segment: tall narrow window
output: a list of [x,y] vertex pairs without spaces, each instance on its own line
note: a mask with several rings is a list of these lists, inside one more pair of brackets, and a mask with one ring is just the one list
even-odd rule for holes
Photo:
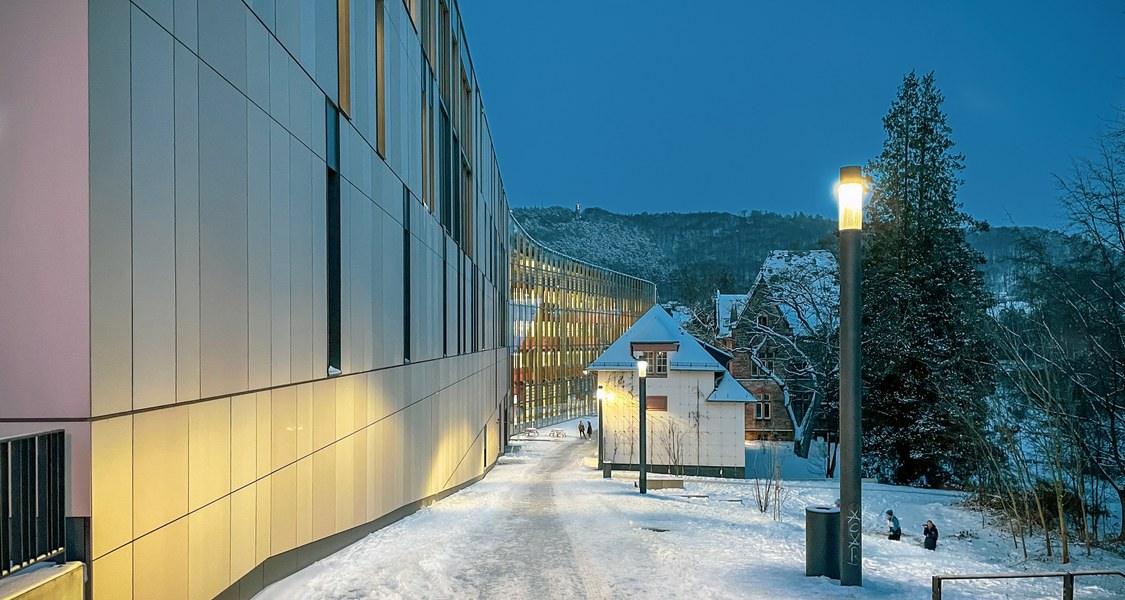
[[458,167],[461,163],[459,159],[459,142],[455,133],[452,138],[450,157],[451,161],[448,167],[451,171],[456,171],[450,175],[451,203],[451,222],[450,229],[455,242],[463,251],[461,221],[462,215],[462,170]]
[[423,64],[421,78],[421,108],[420,112],[421,122],[421,146],[422,152],[421,161],[422,171],[422,180],[421,193],[423,205],[432,212],[432,201],[430,189],[429,160],[430,149],[429,144],[429,133],[430,125],[428,121],[429,113],[427,88],[429,84],[428,69]]
[[449,316],[448,264],[447,251],[448,245],[443,238],[441,243],[442,249],[442,330],[443,356],[448,356],[449,352],[449,346],[448,342],[449,336],[448,332],[449,324]]
[[385,78],[386,69],[385,13],[384,0],[375,0],[376,34],[376,141],[376,149],[381,157],[386,157],[385,140],[386,121],[385,114]]
[[340,110],[346,115],[351,115],[350,64],[350,0],[337,0],[338,23],[338,91]]
[[462,254],[458,252],[457,259],[458,263],[457,278],[457,355],[464,353],[464,326],[465,322],[464,315],[464,277],[463,273],[465,261],[462,258]]
[[326,238],[328,326],[327,331],[328,359],[327,372],[329,376],[339,375],[342,369],[341,354],[341,323],[342,305],[341,282],[341,195],[339,170],[339,114],[336,108],[326,100],[326,139],[327,143],[326,182]]
[[440,205],[441,222],[447,234],[454,235],[453,222],[452,152],[451,143],[450,121],[447,113],[443,107],[440,112],[440,130],[438,144],[440,155],[438,167],[439,172],[441,207]]
[[411,358],[411,259],[410,246],[411,242],[410,223],[411,202],[409,190],[404,183],[402,190],[403,194],[403,314],[403,344],[404,362],[410,362]]

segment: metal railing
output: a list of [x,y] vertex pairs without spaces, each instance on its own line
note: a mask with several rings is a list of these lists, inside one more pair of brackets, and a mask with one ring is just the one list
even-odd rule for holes
[[1086,576],[1116,576],[1125,577],[1125,573],[1119,571],[1105,570],[1095,571],[1052,572],[1034,573],[1009,573],[987,574],[941,575],[932,576],[932,600],[942,600],[942,581],[956,580],[1018,579],[1023,578],[1052,578],[1057,577],[1062,578],[1062,594],[1063,600],[1074,600],[1074,583],[1075,577]]
[[62,429],[48,432],[18,437],[0,439],[0,579],[38,562],[57,557],[65,552],[65,438]]

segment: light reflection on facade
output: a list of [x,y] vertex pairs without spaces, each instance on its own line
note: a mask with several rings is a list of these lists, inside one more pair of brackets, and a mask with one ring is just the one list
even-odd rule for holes
[[596,413],[595,376],[583,374],[584,368],[655,303],[655,285],[651,282],[577,260],[548,249],[537,243],[512,219],[511,247],[510,304],[512,384],[509,411],[512,433]]

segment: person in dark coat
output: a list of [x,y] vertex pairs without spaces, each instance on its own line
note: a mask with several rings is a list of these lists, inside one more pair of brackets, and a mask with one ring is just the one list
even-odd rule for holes
[[579,436],[584,439],[585,437],[585,433],[584,424],[580,421],[579,420],[578,428]]
[[900,540],[902,535],[899,519],[894,515],[892,510],[888,509],[885,513],[888,530],[888,540]]
[[593,431],[592,425],[590,421],[587,421],[586,424],[587,437],[588,439],[592,439],[592,435]]
[[936,551],[936,547],[939,534],[938,535],[938,530],[931,520],[927,520],[924,526],[924,547],[929,550]]

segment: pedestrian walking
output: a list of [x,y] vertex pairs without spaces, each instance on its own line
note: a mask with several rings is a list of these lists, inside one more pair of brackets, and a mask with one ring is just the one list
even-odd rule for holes
[[894,515],[892,509],[887,509],[885,514],[888,530],[888,539],[897,541],[901,539],[901,529],[899,519]]
[[939,534],[936,525],[933,524],[932,520],[927,520],[924,526],[923,535],[924,533],[924,547],[929,550],[936,551],[936,547]]
[[592,439],[592,434],[593,432],[592,423],[589,421],[586,422],[586,427],[587,435],[588,439]]
[[579,437],[585,439],[585,433],[584,426],[582,422],[583,421],[579,421],[578,427]]

